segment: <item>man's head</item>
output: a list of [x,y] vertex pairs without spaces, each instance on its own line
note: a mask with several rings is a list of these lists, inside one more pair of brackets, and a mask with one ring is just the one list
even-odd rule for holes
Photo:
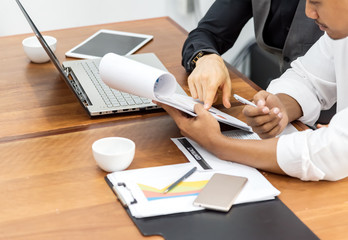
[[310,18],[314,19],[319,26],[321,30],[325,31],[333,39],[340,39],[348,36],[348,0],[307,0],[306,5],[306,15]]

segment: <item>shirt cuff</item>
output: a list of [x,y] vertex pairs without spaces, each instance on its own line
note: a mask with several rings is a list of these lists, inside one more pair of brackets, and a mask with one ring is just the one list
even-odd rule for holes
[[292,70],[290,69],[280,78],[273,80],[268,87],[267,91],[273,94],[283,93],[288,95],[295,99],[299,104],[301,108],[303,115],[302,117],[298,119],[302,122],[311,126],[315,124],[315,123],[319,117],[320,111],[320,105],[315,95],[311,92],[311,88],[303,84],[301,80],[297,80]]

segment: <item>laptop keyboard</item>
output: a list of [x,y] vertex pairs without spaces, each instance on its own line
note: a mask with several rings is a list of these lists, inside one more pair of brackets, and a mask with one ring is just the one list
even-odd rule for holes
[[90,61],[86,61],[81,63],[87,74],[88,74],[94,85],[100,94],[106,105],[108,107],[130,106],[137,105],[147,104],[151,103],[151,100],[147,98],[144,98],[116,90],[109,87],[102,81],[99,74],[99,70],[95,62]]

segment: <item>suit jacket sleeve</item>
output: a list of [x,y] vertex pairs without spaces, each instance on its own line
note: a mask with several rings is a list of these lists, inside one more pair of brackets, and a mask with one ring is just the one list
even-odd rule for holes
[[222,54],[232,47],[244,26],[252,16],[252,6],[250,0],[216,0],[202,19],[198,24],[197,28],[190,32],[183,46],[182,53],[182,64],[188,72],[192,71],[190,64],[193,57],[200,51],[212,52],[213,53]]

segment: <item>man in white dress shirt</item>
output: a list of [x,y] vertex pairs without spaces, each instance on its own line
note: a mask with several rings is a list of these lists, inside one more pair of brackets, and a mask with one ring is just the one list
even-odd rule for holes
[[[348,13],[348,0],[306,0],[306,15],[314,20],[325,33],[304,56],[297,59],[291,64],[292,68],[287,71],[278,79],[273,81],[267,91],[261,91],[254,96],[254,101],[258,107],[246,106],[243,111],[248,123],[263,140],[242,140],[228,138],[222,135],[217,121],[200,104],[196,104],[195,109],[198,116],[194,118],[190,118],[174,108],[162,105],[173,118],[184,135],[194,140],[221,159],[233,161],[280,174],[285,174],[305,180],[326,180],[335,181],[348,176]],[[320,111],[331,107],[337,101],[337,113],[332,119],[329,125],[320,127],[316,130],[309,130],[276,137],[282,131],[289,122],[298,119],[307,124],[313,125],[318,118]]]

